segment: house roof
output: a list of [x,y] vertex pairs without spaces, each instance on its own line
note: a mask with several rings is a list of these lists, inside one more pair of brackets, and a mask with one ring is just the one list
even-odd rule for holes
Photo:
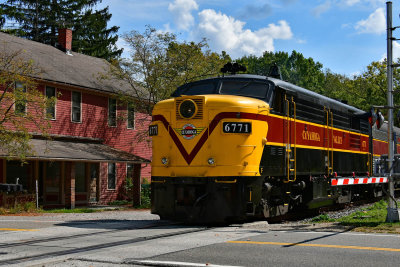
[[110,66],[106,60],[74,52],[68,54],[58,48],[48,45],[0,32],[0,50],[9,53],[21,51],[20,56],[26,60],[33,60],[34,64],[41,68],[43,72],[37,78],[54,82],[66,84],[111,93],[117,93],[123,91],[128,92],[130,88],[129,84],[121,80],[113,79],[99,79],[100,73],[106,74]]
[[[29,141],[33,151],[33,155],[26,157],[29,159],[53,160],[97,162],[118,162],[141,163],[151,163],[148,159],[143,158],[127,152],[115,149],[103,144],[86,142],[79,142],[71,140],[57,140],[33,139]],[[8,155],[3,151],[0,152],[0,157]]]

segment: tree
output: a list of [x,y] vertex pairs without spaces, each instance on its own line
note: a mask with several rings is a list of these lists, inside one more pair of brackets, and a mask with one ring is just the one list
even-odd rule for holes
[[289,82],[316,92],[321,93],[323,92],[324,75],[322,68],[324,66],[320,63],[315,61],[311,58],[306,58],[300,53],[293,51],[290,56],[285,52],[280,51],[276,52],[264,52],[263,56],[257,57],[252,55],[243,57],[238,59],[237,62],[246,66],[248,73],[269,76],[270,67],[274,64],[277,64],[280,68],[282,79]]
[[0,150],[10,158],[15,157],[22,161],[33,152],[29,142],[31,140],[33,133],[42,135],[48,137],[48,132],[50,128],[50,124],[46,114],[46,108],[54,104],[55,98],[47,99],[41,92],[36,89],[37,85],[35,81],[32,77],[40,75],[41,71],[33,62],[24,60],[22,56],[23,51],[18,51],[10,53],[4,47],[8,44],[2,43],[0,49]]
[[95,10],[91,9],[87,10],[81,15],[79,20],[86,22],[82,24],[78,23],[75,25],[73,37],[72,50],[77,52],[96,57],[103,58],[110,61],[121,56],[123,49],[119,49],[115,46],[119,36],[115,34],[118,32],[119,27],[115,26],[107,29],[107,22],[112,18],[108,7],[101,10]]
[[3,28],[6,21],[13,21],[17,22],[18,28],[8,32],[18,36],[39,42],[55,46],[57,42],[57,33],[59,28],[70,28],[74,31],[73,38],[73,51],[81,52],[93,56],[100,56],[108,60],[121,55],[122,49],[116,49],[115,45],[118,38],[116,34],[119,28],[114,26],[108,29],[107,24],[111,17],[107,8],[98,11],[92,9],[100,0],[7,0],[2,4],[0,4],[0,14],[2,18],[0,25]]
[[121,80],[129,84],[130,88],[129,92],[121,92],[121,95],[129,95],[138,101],[135,102],[136,107],[147,114],[151,114],[153,105],[159,101],[168,98],[178,85],[216,75],[220,69],[230,58],[225,54],[220,55],[206,50],[208,44],[203,40],[197,43],[191,41],[190,43],[177,41],[176,36],[169,33],[162,33],[151,27],[147,26],[146,30],[142,33],[134,31],[124,35],[124,39],[128,44],[131,50],[131,58],[118,61],[115,61],[113,66],[105,78],[113,78],[117,80]]

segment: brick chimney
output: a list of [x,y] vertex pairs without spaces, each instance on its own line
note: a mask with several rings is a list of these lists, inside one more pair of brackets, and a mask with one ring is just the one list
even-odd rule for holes
[[72,30],[67,28],[63,28],[65,29],[59,29],[58,32],[58,40],[59,48],[64,51],[69,55],[72,49]]

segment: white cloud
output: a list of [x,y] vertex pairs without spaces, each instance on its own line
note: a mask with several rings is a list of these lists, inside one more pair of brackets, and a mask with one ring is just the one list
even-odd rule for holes
[[187,30],[194,24],[194,18],[191,14],[192,10],[196,10],[198,9],[198,5],[195,0],[175,0],[174,3],[170,3],[168,7],[168,9],[174,16],[175,23],[178,29]]
[[359,32],[357,33],[366,33],[381,34],[385,32],[386,30],[386,20],[385,13],[383,8],[378,8],[372,14],[371,13],[367,19],[363,20],[357,22],[354,28]]
[[265,51],[273,51],[274,47],[273,43],[275,39],[290,39],[293,35],[290,27],[286,21],[282,20],[277,23],[279,24],[269,24],[267,27],[254,31],[244,28],[245,24],[246,23],[211,9],[201,10],[199,14],[199,22],[194,34],[199,38],[205,37],[209,40],[209,44],[212,49],[218,51],[222,51],[223,50],[229,53],[233,58],[241,56],[244,54],[251,54],[259,56]]
[[342,4],[348,6],[352,6],[361,2],[361,0],[341,0],[340,4]]
[[400,44],[397,42],[393,42],[393,51],[392,49],[393,55],[393,62],[396,62],[399,57],[400,59]]
[[[400,57],[400,43],[395,41],[394,40],[392,49],[393,59],[392,57],[393,62],[396,62]],[[383,54],[380,60],[380,61],[384,61],[387,57],[387,53]]]
[[327,12],[331,7],[331,1],[329,0],[324,3],[312,9],[312,14],[316,17],[320,17],[321,14]]

